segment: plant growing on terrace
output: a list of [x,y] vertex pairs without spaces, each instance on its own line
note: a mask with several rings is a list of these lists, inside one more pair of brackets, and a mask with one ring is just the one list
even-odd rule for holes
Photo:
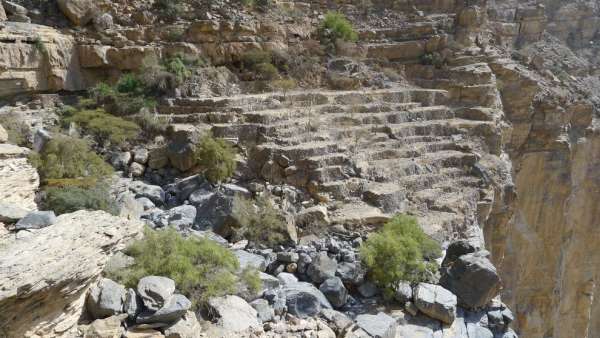
[[348,42],[355,42],[358,40],[358,36],[351,23],[343,14],[336,12],[328,12],[319,27],[318,32],[322,44],[330,46],[334,46],[337,39],[339,39]]
[[102,109],[96,109],[92,110],[64,110],[63,124],[67,125],[71,123],[74,123],[81,127],[84,131],[94,136],[97,142],[101,144],[109,143],[113,145],[118,145],[136,138],[140,132],[140,127],[135,123],[107,113]]
[[239,195],[235,195],[233,203],[233,216],[238,221],[241,226],[238,230],[239,235],[256,244],[262,244],[271,246],[283,243],[286,239],[285,235],[287,224],[284,217],[278,209],[276,209],[271,200],[267,194],[263,194],[257,198],[256,203],[252,200]]
[[210,298],[235,293],[238,283],[250,283],[247,288],[252,289],[259,288],[253,275],[250,271],[245,271],[238,277],[239,263],[236,256],[228,249],[209,239],[193,237],[184,238],[174,229],[170,228],[163,231],[145,230],[145,238],[136,242],[126,250],[126,254],[135,258],[135,262],[131,267],[111,273],[110,277],[120,281],[130,287],[135,287],[140,278],[150,275],[166,276],[174,280],[179,290],[188,297],[197,305],[201,305]]
[[99,184],[92,187],[66,185],[61,187],[49,187],[45,189],[45,196],[43,202],[45,210],[52,210],[57,214],[71,213],[80,210],[103,210],[112,214],[117,214],[118,211],[116,202],[111,196],[108,190],[105,186]]
[[197,161],[203,168],[205,177],[211,182],[216,183],[221,182],[231,177],[236,169],[235,152],[233,148],[226,140],[219,138],[215,138],[210,135],[205,135],[201,140],[196,150],[195,154]]
[[371,234],[361,249],[361,258],[368,270],[369,277],[379,286],[384,289],[384,295],[388,297],[392,295],[394,286],[400,281],[408,281],[414,283],[425,281],[438,269],[434,259],[441,255],[441,249],[438,243],[426,235],[418,224],[416,218],[405,215],[398,215],[388,222],[378,232]]

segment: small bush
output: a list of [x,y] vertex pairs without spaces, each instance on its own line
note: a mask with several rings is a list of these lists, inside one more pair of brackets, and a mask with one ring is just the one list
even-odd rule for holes
[[407,281],[415,283],[427,280],[437,269],[437,265],[433,260],[441,255],[441,250],[439,244],[427,236],[422,230],[414,217],[403,215],[398,215],[384,225],[382,229],[376,233],[372,234],[361,248],[361,257],[369,272],[370,278],[378,285],[385,290],[385,295],[390,296],[396,283],[400,281]]
[[144,109],[138,114],[133,116],[133,120],[139,125],[143,132],[150,136],[154,136],[164,134],[171,122],[169,117],[161,116],[157,114],[150,112],[150,110]]
[[256,77],[258,80],[269,81],[278,78],[279,74],[277,69],[273,64],[269,63],[261,63],[257,65],[256,64],[254,71],[256,73]]
[[247,267],[242,271],[240,276],[241,280],[246,287],[250,294],[254,295],[258,295],[262,288],[262,284],[259,271],[253,268]]
[[239,278],[236,274],[239,268],[239,263],[236,256],[232,252],[213,241],[201,238],[184,238],[175,230],[171,228],[164,231],[154,231],[146,228],[144,239],[136,242],[126,250],[127,254],[135,258],[135,264],[111,277],[115,278],[130,287],[135,287],[140,278],[150,275],[155,275],[168,277],[174,280],[178,289],[199,306],[210,298],[235,292]]
[[176,57],[169,58],[164,61],[164,67],[166,71],[174,75],[176,80],[179,84],[184,82],[190,75],[191,77],[191,72],[186,64],[184,59],[182,55],[177,55]]
[[124,75],[119,81],[115,87],[109,85],[105,83],[100,83],[88,91],[91,97],[96,100],[97,105],[103,106],[106,111],[115,115],[124,116],[136,114],[143,108],[152,108],[156,105],[155,101],[147,98],[144,94],[145,88],[142,80],[132,75]]
[[324,20],[321,23],[319,29],[319,34],[322,43],[327,44],[335,43],[337,39],[349,42],[354,42],[358,40],[358,35],[350,22],[343,14],[335,12],[328,12],[325,16]]
[[103,210],[113,214],[117,214],[117,210],[116,201],[110,195],[107,189],[104,186],[99,185],[90,188],[74,186],[56,187],[50,187],[45,190],[46,194],[43,202],[45,210],[52,210],[58,214],[62,214],[74,212],[78,210]]
[[7,115],[2,115],[0,118],[1,120],[0,124],[4,127],[7,133],[9,143],[21,146],[26,146],[29,144],[28,137],[30,133],[30,129],[28,125],[17,116],[14,114],[9,114]]
[[286,239],[285,235],[287,226],[285,219],[281,214],[273,205],[267,194],[261,196],[256,200],[256,204],[251,200],[238,195],[234,197],[233,208],[233,212],[234,218],[238,221],[241,226],[238,230],[239,235],[256,244],[262,244],[271,246],[283,243]]
[[138,95],[143,95],[144,91],[145,91],[144,84],[140,78],[134,74],[129,73],[121,76],[118,81],[116,85],[116,90],[120,93]]
[[270,52],[256,49],[258,50],[251,50],[245,53],[241,56],[241,60],[243,68],[250,70],[254,70],[257,65],[265,63],[272,63],[272,55]]
[[181,16],[184,11],[184,8],[180,0],[157,0],[154,5],[154,6],[159,12],[162,19],[168,22],[172,22],[176,20]]
[[236,168],[235,152],[231,145],[227,141],[207,135],[202,138],[200,143],[197,148],[195,153],[198,163],[203,167],[205,177],[210,181],[214,183],[221,182],[232,176]]
[[103,159],[90,149],[89,145],[85,140],[64,136],[56,136],[46,144],[40,153],[32,153],[30,156],[30,161],[37,169],[40,175],[43,180],[52,179],[79,178],[90,177],[98,179],[108,177],[113,171],[111,166],[105,163]]
[[74,123],[80,126],[85,132],[94,136],[97,142],[104,144],[108,143],[115,145],[120,145],[137,137],[140,132],[140,127],[135,123],[107,113],[102,109],[96,109],[94,110],[78,110],[65,112],[63,119],[63,123],[67,124]]
[[279,90],[283,92],[284,96],[285,97],[289,91],[293,90],[293,89],[297,88],[298,84],[297,83],[294,79],[290,78],[285,78],[287,79],[281,79],[272,81],[271,83],[271,87],[275,90]]

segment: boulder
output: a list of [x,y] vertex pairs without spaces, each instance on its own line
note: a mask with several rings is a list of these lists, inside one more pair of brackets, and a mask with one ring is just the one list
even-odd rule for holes
[[199,323],[195,314],[193,311],[187,311],[179,320],[172,325],[164,329],[164,334],[166,338],[197,338],[201,334],[202,328]]
[[35,229],[39,229],[50,226],[56,222],[56,217],[53,211],[35,211],[29,213],[24,217],[17,222],[15,226],[15,230]]
[[142,310],[143,306],[143,303],[140,297],[136,293],[134,289],[131,288],[126,291],[126,295],[123,304],[123,312],[127,314],[129,318],[133,320]]
[[352,285],[360,285],[364,280],[364,276],[365,272],[359,263],[351,262],[342,262],[337,265],[336,276],[340,277],[344,283]]
[[456,317],[457,301],[457,297],[451,292],[441,286],[425,283],[421,283],[414,289],[414,302],[418,309],[429,317],[436,319],[451,325]]
[[163,307],[154,312],[154,311],[141,312],[136,318],[136,323],[141,324],[166,324],[164,326],[177,321],[191,308],[192,304],[188,298],[179,294],[175,294],[167,300]]
[[130,328],[123,334],[122,338],[164,338],[164,335],[159,331],[155,329],[143,327],[132,327],[134,328]]
[[192,227],[194,223],[196,217],[197,211],[195,206],[189,205],[183,205],[170,209],[167,212],[169,225],[177,228],[181,230]]
[[277,275],[277,279],[280,281],[281,285],[285,286],[294,284],[298,282],[298,278],[292,274],[291,273],[283,272],[282,272]]
[[79,211],[74,213],[58,216],[53,226],[41,229],[24,238],[18,239],[13,236],[2,237],[0,248],[0,292],[0,325],[8,337],[21,337],[30,336],[34,333],[41,336],[56,336],[74,328],[82,314],[88,290],[98,279],[111,255],[125,248],[133,239],[138,237],[143,228],[142,222],[116,217],[102,211]]
[[167,154],[170,164],[182,172],[185,172],[193,168],[196,163],[196,159],[195,152],[193,144],[186,142],[171,142],[167,148]]
[[378,338],[395,338],[397,329],[397,323],[395,319],[384,313],[380,311],[377,315],[365,314],[357,316],[355,320],[358,327],[368,333],[371,337]]
[[85,331],[83,338],[121,338],[123,332],[122,321],[126,317],[122,315],[120,316],[113,316],[103,319],[97,319],[93,321]]
[[266,273],[262,272],[259,273],[259,278],[260,278],[263,291],[277,289],[280,285],[280,280],[275,277]]
[[[7,132],[1,124],[0,127],[0,143],[4,143],[8,142],[8,134]],[[0,21],[2,21],[2,15],[4,12],[1,2],[0,5]],[[4,14],[4,20],[6,20],[6,16]]]
[[133,158],[134,162],[144,165],[148,162],[149,157],[149,153],[148,149],[140,147],[136,147],[132,152],[133,152]]
[[165,193],[163,189],[159,186],[147,184],[140,181],[133,181],[129,186],[129,190],[134,193],[136,198],[146,197],[147,198],[157,205],[163,205],[165,201]]
[[11,15],[18,15],[27,16],[28,12],[28,10],[24,7],[16,3],[10,1],[4,0],[2,1],[5,12]]
[[175,290],[175,283],[173,280],[166,277],[158,276],[148,276],[139,280],[137,287],[137,294],[140,296],[145,307],[152,311],[156,311],[163,307],[172,296]]
[[94,5],[92,0],[57,0],[58,7],[67,18],[75,25],[80,26],[84,26],[92,19],[93,13]]
[[413,297],[412,287],[411,287],[410,283],[402,281],[395,286],[394,295],[395,300],[402,304],[411,301]]
[[106,318],[123,312],[123,306],[126,296],[126,291],[123,286],[107,278],[102,278],[99,283],[91,288],[86,301],[86,308],[93,318],[98,319]]
[[249,191],[241,187],[231,184],[223,185],[201,205],[198,206],[198,216],[197,221],[200,228],[209,228],[219,235],[224,237],[228,237],[232,235],[235,228],[239,227],[239,222],[233,215],[233,204],[234,196],[238,194],[245,196],[250,196]]
[[275,313],[274,309],[270,306],[268,301],[264,299],[256,299],[249,304],[257,311],[258,317],[262,323],[264,323],[273,320]]
[[103,14],[96,16],[93,18],[93,22],[94,28],[98,31],[104,31],[113,27],[114,24],[112,15],[108,13],[103,13]]
[[216,325],[231,332],[239,332],[251,328],[256,328],[260,326],[260,323],[257,316],[257,311],[244,300],[242,298],[235,296],[229,295],[223,297],[213,298],[208,301],[209,312],[213,315],[213,319],[216,321]]
[[444,259],[442,263],[442,267],[448,266],[452,264],[461,256],[470,253],[478,251],[475,245],[469,241],[465,240],[460,240],[451,243],[446,250]]
[[166,147],[157,147],[149,149],[148,160],[148,166],[152,169],[160,169],[165,167],[169,163],[169,159],[167,154]]
[[470,253],[461,256],[450,266],[443,270],[442,276],[440,280],[440,284],[457,295],[460,304],[468,308],[474,309],[483,307],[500,292],[501,285],[499,276],[495,268],[489,259],[477,253]]
[[295,263],[298,261],[299,257],[298,253],[294,252],[279,252],[277,255],[277,260],[284,263]]
[[346,304],[348,296],[348,291],[345,287],[342,281],[339,277],[333,277],[326,280],[320,285],[319,290],[324,294],[331,304],[335,307],[341,307]]
[[132,157],[130,152],[115,152],[110,155],[110,162],[113,167],[117,170],[127,170],[132,160]]
[[307,274],[311,279],[314,283],[319,284],[329,278],[334,277],[337,269],[337,262],[333,259],[328,256],[326,252],[320,252],[313,260],[312,264],[307,268]]
[[331,222],[328,216],[328,212],[326,206],[315,206],[303,210],[296,215],[296,224],[301,227],[309,227],[312,229],[317,229],[322,228],[328,226]]
[[265,258],[259,255],[253,254],[243,250],[235,250],[234,253],[238,259],[240,265],[240,269],[254,268],[262,272],[265,272],[267,264]]
[[145,167],[143,165],[136,162],[132,162],[134,163],[131,163],[128,169],[128,171],[131,175],[133,177],[142,177],[145,171]]
[[11,224],[17,222],[28,214],[28,211],[14,204],[10,203],[4,203],[0,202],[0,221],[7,224]]
[[304,282],[298,282],[284,285],[282,289],[286,300],[286,304],[289,313],[300,318],[312,317],[320,312],[322,308],[333,308],[322,292],[312,285],[312,284]]
[[358,287],[358,290],[360,295],[365,298],[369,298],[373,297],[379,293],[379,290],[375,284],[369,281],[366,281]]

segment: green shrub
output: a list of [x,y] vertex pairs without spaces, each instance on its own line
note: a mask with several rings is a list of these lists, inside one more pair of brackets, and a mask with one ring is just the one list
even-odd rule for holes
[[262,288],[262,282],[260,278],[260,274],[258,270],[250,267],[246,267],[248,268],[243,269],[240,275],[240,279],[247,288],[249,292],[253,295],[258,295]]
[[384,225],[381,230],[371,235],[361,248],[361,254],[362,260],[368,270],[369,276],[376,284],[385,290],[385,295],[390,296],[396,283],[400,281],[408,281],[414,283],[425,281],[436,271],[437,266],[434,260],[442,254],[439,244],[424,233],[413,216],[398,215]]
[[297,88],[298,84],[297,83],[294,79],[290,78],[285,78],[287,79],[281,79],[275,80],[271,82],[271,87],[275,90],[279,90],[283,93],[284,97],[286,97],[288,92],[293,89]]
[[191,72],[186,64],[183,56],[178,55],[171,58],[167,58],[164,62],[164,67],[166,71],[174,75],[176,80],[179,84],[184,82],[190,75],[191,77]]
[[107,113],[102,109],[96,109],[94,110],[78,110],[65,112],[65,115],[62,120],[64,124],[74,123],[80,126],[85,132],[94,136],[99,143],[104,144],[108,143],[115,145],[119,145],[135,138],[140,134],[140,127],[135,123]]
[[338,39],[350,42],[354,42],[358,40],[358,35],[350,22],[343,14],[335,12],[328,12],[319,27],[319,35],[321,39],[321,42],[326,44],[333,43]]
[[144,91],[145,91],[144,84],[139,77],[132,73],[128,73],[121,76],[118,81],[116,85],[116,90],[121,93],[131,94],[136,95],[143,95]]
[[130,267],[117,273],[112,277],[131,287],[135,287],[140,278],[150,275],[166,276],[174,280],[178,289],[198,305],[210,298],[235,292],[239,278],[236,274],[239,268],[239,263],[236,256],[232,252],[213,241],[207,239],[190,237],[185,239],[174,229],[170,228],[163,231],[154,231],[146,228],[144,239],[136,242],[126,250],[126,254],[135,258],[135,263]]
[[148,98],[144,95],[145,87],[142,80],[134,76],[124,75],[119,81],[115,87],[109,85],[105,83],[100,83],[88,91],[91,97],[96,100],[98,106],[103,106],[106,111],[115,115],[124,116],[136,114],[143,108],[152,108],[156,105],[155,101]]
[[7,133],[9,143],[21,146],[27,146],[29,142],[28,137],[30,133],[30,127],[15,114],[9,114],[0,116],[0,123],[5,129]]
[[132,117],[137,125],[139,125],[143,132],[150,136],[154,136],[164,134],[170,124],[170,117],[160,116],[147,110],[143,110],[138,114]]
[[207,135],[202,138],[196,150],[195,155],[198,162],[203,168],[205,177],[210,181],[214,183],[221,182],[232,176],[236,168],[235,152],[231,145],[225,140]]
[[277,69],[273,64],[269,63],[261,63],[257,65],[256,64],[254,71],[256,73],[256,77],[258,80],[269,81],[278,78],[279,73]]
[[170,22],[174,21],[181,16],[184,11],[184,6],[181,4],[182,0],[158,0],[154,3],[154,7],[159,10],[160,16],[163,20]]
[[243,68],[250,70],[254,70],[257,65],[265,63],[272,63],[272,55],[270,52],[256,49],[257,50],[251,50],[246,52],[241,56],[241,60]]
[[58,214],[62,214],[74,212],[78,210],[103,210],[113,214],[117,214],[117,210],[116,201],[110,195],[107,189],[102,185],[98,185],[90,188],[74,186],[56,187],[50,187],[45,190],[46,194],[43,202],[45,210],[52,210]]
[[64,136],[56,136],[46,144],[40,153],[32,153],[30,156],[30,161],[37,169],[40,175],[43,180],[51,179],[80,178],[88,177],[97,178],[105,178],[112,174],[113,170],[103,159],[90,149],[89,145],[85,140]]
[[234,199],[232,212],[234,217],[239,223],[241,227],[237,231],[239,236],[243,237],[256,244],[262,244],[271,246],[283,243],[286,239],[287,225],[285,219],[278,209],[275,208],[268,195],[264,194],[257,198],[256,205],[251,199],[247,199],[242,196],[236,195]]

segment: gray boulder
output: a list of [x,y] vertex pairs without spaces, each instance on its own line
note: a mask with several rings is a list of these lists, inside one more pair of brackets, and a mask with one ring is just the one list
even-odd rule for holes
[[411,285],[407,282],[402,281],[398,283],[397,284],[394,291],[394,299],[400,303],[405,303],[412,300],[413,294]]
[[4,203],[0,203],[0,222],[8,224],[12,224],[18,221],[26,216],[29,212],[28,210],[21,208],[16,205]]
[[111,154],[110,161],[111,165],[117,170],[127,170],[132,160],[132,157],[130,152],[115,152]]
[[148,276],[141,279],[138,283],[137,288],[137,292],[146,308],[152,311],[156,311],[163,307],[172,296],[175,290],[175,282],[169,278],[158,276]]
[[365,273],[363,269],[359,263],[351,262],[342,262],[337,265],[336,276],[340,277],[344,283],[351,285],[359,285],[364,282],[364,277]]
[[296,283],[298,283],[298,278],[292,274],[290,273],[284,272],[282,272],[277,275],[277,278],[283,286],[292,285]]
[[140,181],[133,181],[129,187],[129,190],[133,192],[136,198],[146,197],[151,200],[154,204],[159,205],[163,205],[165,201],[165,193],[163,189],[159,186],[151,185],[144,183]]
[[40,229],[51,225],[56,222],[56,217],[53,211],[34,211],[29,213],[24,217],[17,222],[15,226],[15,230],[36,229]]
[[260,278],[263,291],[268,290],[272,290],[278,288],[280,285],[280,280],[277,278],[273,276],[263,272],[259,272],[259,278]]
[[142,311],[143,305],[142,300],[138,296],[135,291],[135,290],[130,288],[126,292],[126,296],[123,305],[123,312],[127,314],[130,319],[134,319]]
[[337,262],[333,259],[329,257],[326,252],[320,252],[313,260],[312,264],[307,268],[307,274],[314,283],[319,284],[329,278],[334,277],[337,269]]
[[99,283],[91,288],[86,300],[86,307],[87,309],[94,319],[103,319],[123,312],[123,303],[126,297],[126,291],[123,286],[107,278],[102,278]]
[[1,3],[3,3],[5,11],[9,14],[14,15],[27,15],[28,11],[26,8],[16,3],[9,1],[5,0]]
[[495,268],[489,259],[477,253],[470,253],[461,256],[450,266],[445,269],[440,280],[440,284],[458,296],[459,302],[462,306],[473,309],[484,307],[491,299],[498,295],[501,285],[499,276]]
[[202,330],[200,323],[199,323],[195,314],[193,311],[187,311],[179,320],[172,325],[164,329],[164,334],[165,338],[197,338]]
[[139,314],[136,319],[136,323],[141,324],[157,323],[166,324],[173,323],[180,319],[191,307],[192,303],[188,298],[182,295],[175,294],[165,303],[163,307],[156,311],[149,311]]
[[337,308],[345,305],[347,301],[348,295],[348,291],[345,287],[342,281],[339,277],[333,277],[326,280],[320,285],[319,289],[326,297],[333,306]]
[[319,313],[322,308],[333,308],[322,292],[312,285],[312,284],[304,282],[298,282],[292,284],[284,285],[282,290],[285,296],[288,312],[293,315],[300,318],[305,318],[313,316]]
[[189,205],[180,205],[182,206],[175,207],[167,211],[168,221],[169,225],[177,228],[181,230],[192,227],[194,223],[196,217],[197,211],[195,206]]
[[460,240],[451,243],[446,250],[444,259],[442,263],[442,267],[448,266],[452,264],[461,256],[469,253],[473,253],[477,251],[477,247],[474,244],[467,240]]
[[456,317],[457,305],[457,297],[451,292],[440,286],[426,283],[421,283],[414,289],[414,298],[415,304],[420,311],[432,318],[437,319],[451,325]]
[[206,203],[214,196],[215,192],[211,191],[213,190],[209,188],[203,188],[195,191],[190,194],[188,198],[189,202],[193,205],[199,206],[204,204]]
[[222,297],[213,298],[208,301],[209,313],[213,315],[213,320],[217,322],[217,326],[220,326],[228,331],[237,332],[245,330],[249,328],[255,328],[260,326],[257,311],[244,300],[239,297],[230,295]]
[[359,294],[363,297],[365,298],[369,298],[373,297],[378,294],[379,290],[375,284],[369,281],[366,281],[358,287]]
[[294,252],[288,252],[290,251],[286,252],[279,252],[277,255],[277,260],[284,263],[295,263],[299,260],[299,256],[298,253]]
[[272,308],[267,300],[263,299],[257,299],[253,301],[250,304],[256,311],[261,322],[265,323],[270,321],[274,319],[275,313],[274,309]]
[[140,198],[136,198],[136,202],[141,205],[144,211],[146,211],[155,208],[155,207],[154,203],[148,198],[146,197],[142,197]]
[[360,315],[356,317],[356,325],[366,332],[372,337],[377,338],[393,338],[396,336],[397,326],[396,320],[390,316],[382,312],[381,312],[376,315],[366,314]]
[[133,159],[135,162],[143,165],[147,163],[149,158],[149,151],[145,148],[138,147],[140,148],[135,148],[133,151]]
[[266,271],[267,264],[265,258],[259,255],[248,252],[244,250],[235,250],[234,253],[238,259],[240,264],[240,269],[250,268],[254,268],[262,272]]

